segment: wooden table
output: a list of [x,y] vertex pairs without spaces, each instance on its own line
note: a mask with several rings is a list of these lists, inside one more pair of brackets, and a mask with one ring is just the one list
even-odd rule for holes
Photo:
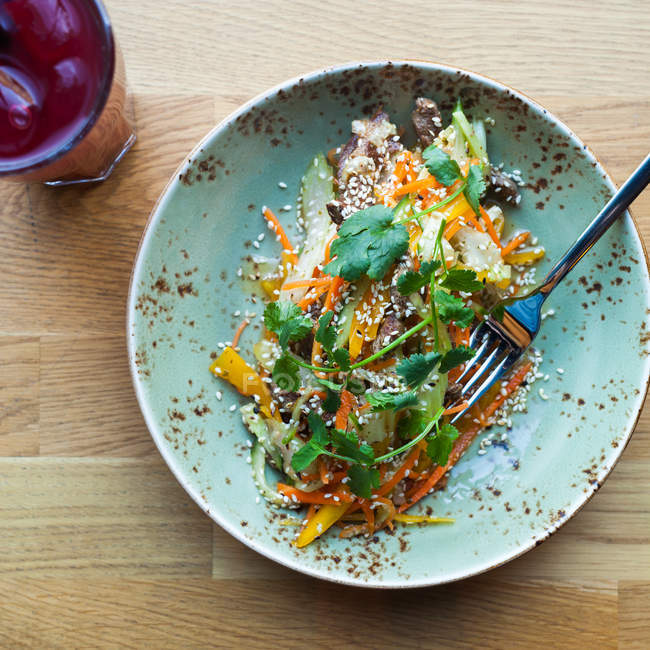
[[[498,570],[458,584],[415,591],[362,591],[305,578],[270,562],[234,540],[202,514],[174,480],[151,441],[132,391],[125,348],[125,305],[130,270],[142,230],[153,203],[182,157],[208,129],[247,99],[288,77],[347,59],[418,57],[467,67],[506,82],[538,99],[586,140],[620,184],[648,151],[650,140],[650,24],[644,2],[484,1],[386,3],[383,11],[370,2],[222,2],[202,0],[107,0],[125,55],[136,103],[138,142],[107,183],[91,188],[57,189],[0,183],[0,647],[176,646],[325,647],[335,644],[364,647],[540,647],[650,647],[650,411],[646,408],[629,448],[601,492],[554,537],[536,550]],[[650,191],[637,201],[634,211],[646,242],[650,242]]]

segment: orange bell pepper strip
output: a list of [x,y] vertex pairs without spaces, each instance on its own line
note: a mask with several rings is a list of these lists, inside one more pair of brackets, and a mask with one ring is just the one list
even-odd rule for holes
[[347,502],[341,505],[323,505],[312,517],[308,517],[307,523],[301,531],[294,544],[298,548],[302,548],[306,546],[319,536],[323,534],[343,516],[350,506]]
[[272,402],[271,396],[268,388],[258,373],[246,363],[240,355],[230,347],[226,347],[218,358],[210,365],[209,369],[214,375],[226,380],[236,388],[244,396],[258,396],[260,408],[266,417],[280,417]]
[[382,316],[385,309],[388,303],[388,290],[379,293],[374,291],[376,284],[372,283],[365,293],[354,313],[349,339],[349,350],[351,359],[358,357],[366,340],[373,340],[376,338]]

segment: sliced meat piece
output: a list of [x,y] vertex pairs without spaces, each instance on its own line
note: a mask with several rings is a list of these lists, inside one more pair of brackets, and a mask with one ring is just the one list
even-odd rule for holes
[[384,319],[379,329],[377,336],[373,342],[373,353],[377,352],[397,338],[406,331],[404,323],[394,315],[388,314]]
[[340,226],[343,222],[344,218],[342,213],[343,203],[337,200],[329,201],[326,206],[329,216],[331,220],[335,225]]
[[517,184],[511,179],[505,175],[499,170],[492,167],[488,176],[489,186],[489,192],[496,198],[517,205],[520,201],[520,193]]
[[351,176],[368,174],[375,171],[382,160],[377,148],[384,146],[388,139],[397,133],[395,125],[390,122],[387,114],[379,109],[371,119],[357,120],[352,121],[352,130],[353,134],[342,150],[338,162],[337,179],[340,185],[345,185]]
[[436,103],[431,99],[424,97],[420,97],[415,100],[415,108],[412,113],[412,121],[417,136],[423,148],[430,146],[442,128],[442,122],[440,113]]
[[454,403],[459,400],[462,396],[462,386],[458,383],[453,382],[449,383],[444,396],[444,405],[450,405]]

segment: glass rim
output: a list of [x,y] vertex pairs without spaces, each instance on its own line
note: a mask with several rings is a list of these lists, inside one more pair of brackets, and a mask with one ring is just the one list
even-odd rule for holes
[[90,11],[95,10],[101,39],[100,46],[106,46],[108,55],[104,63],[97,96],[93,106],[82,126],[69,137],[58,147],[45,156],[26,165],[24,162],[3,162],[0,157],[0,177],[24,174],[51,164],[66,155],[80,143],[95,125],[107,102],[111,90],[115,72],[116,60],[116,47],[111,23],[107,12],[101,0],[85,0]]

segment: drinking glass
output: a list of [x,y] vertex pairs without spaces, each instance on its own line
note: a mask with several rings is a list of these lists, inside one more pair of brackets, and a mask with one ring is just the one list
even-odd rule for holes
[[127,90],[123,57],[114,37],[107,12],[99,0],[0,0],[0,178],[15,181],[40,181],[54,186],[105,180],[135,141],[132,99]]

